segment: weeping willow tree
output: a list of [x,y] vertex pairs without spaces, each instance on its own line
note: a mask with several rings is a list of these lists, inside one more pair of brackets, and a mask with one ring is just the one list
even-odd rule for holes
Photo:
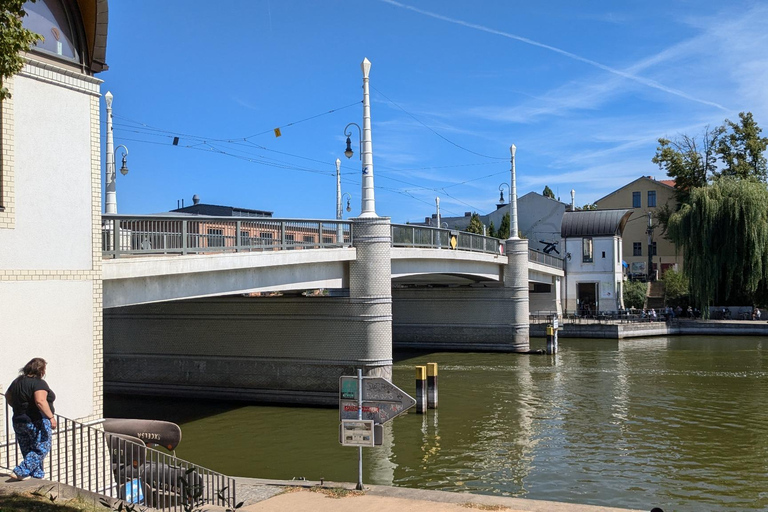
[[724,177],[715,181],[711,186],[692,189],[689,201],[670,217],[668,228],[669,235],[678,248],[682,248],[685,272],[689,278],[692,303],[698,306],[704,314],[708,314],[708,306],[713,305],[715,300],[740,299],[765,304],[768,297],[766,282],[768,278],[768,190],[765,183],[754,180],[742,180]]

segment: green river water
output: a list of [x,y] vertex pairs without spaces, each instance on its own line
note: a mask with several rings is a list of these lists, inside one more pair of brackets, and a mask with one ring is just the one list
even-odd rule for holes
[[[439,408],[424,415],[409,413],[384,425],[384,446],[364,449],[364,483],[370,483],[642,509],[660,506],[666,511],[723,511],[768,510],[768,343],[761,337],[669,337],[625,341],[564,339],[556,356],[483,353],[396,353],[392,380],[409,394],[415,393],[414,365],[436,362],[439,366]],[[106,397],[106,417],[142,417],[175,421],[182,426],[183,438],[176,455],[229,475],[282,479],[357,481],[357,449],[342,447],[338,441],[338,410],[334,409]],[[543,340],[533,340],[532,348],[543,348]]]

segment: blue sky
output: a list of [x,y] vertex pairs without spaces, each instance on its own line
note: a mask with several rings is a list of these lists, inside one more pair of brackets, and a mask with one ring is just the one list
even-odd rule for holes
[[342,189],[352,195],[352,217],[360,213],[360,159],[345,159],[343,129],[350,121],[362,125],[362,76],[359,65],[365,56],[372,62],[370,82],[376,212],[397,222],[418,221],[434,212],[435,197],[439,195],[442,215],[461,215],[466,211],[490,212],[499,198],[499,184],[509,182],[509,145],[517,146],[518,195],[550,187],[567,203],[574,188],[578,205],[588,204],[644,174],[666,179],[652,161],[658,137],[693,134],[749,111],[768,130],[768,3],[756,1],[590,1],[324,0],[264,0],[217,2],[190,0],[110,2],[107,61],[111,69],[100,74],[103,93],[114,93],[114,142],[129,147],[129,176],[117,176],[118,212],[129,214],[165,212],[198,193],[202,202],[273,211],[277,218],[335,218],[335,159],[342,158]]

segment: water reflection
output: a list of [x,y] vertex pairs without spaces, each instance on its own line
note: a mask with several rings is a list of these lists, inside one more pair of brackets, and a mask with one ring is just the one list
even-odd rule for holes
[[[384,425],[383,446],[364,450],[364,482],[494,494],[643,509],[656,505],[668,510],[768,510],[768,473],[768,444],[763,433],[768,416],[768,372],[760,338],[678,338],[672,337],[618,342],[614,340],[561,340],[560,352],[554,356],[502,354],[398,354],[392,377],[399,387],[412,392],[414,366],[436,361],[440,366],[440,408],[425,415],[408,414]],[[126,409],[129,415],[181,421],[184,435],[178,454],[229,474],[270,478],[305,478],[356,481],[357,451],[337,444],[338,411],[331,409],[212,405],[107,399],[107,416]]]

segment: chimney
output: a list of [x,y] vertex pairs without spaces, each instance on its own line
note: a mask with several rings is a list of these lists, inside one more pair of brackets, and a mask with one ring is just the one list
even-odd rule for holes
[[573,188],[571,191],[571,211],[576,211],[575,198],[575,191]]

